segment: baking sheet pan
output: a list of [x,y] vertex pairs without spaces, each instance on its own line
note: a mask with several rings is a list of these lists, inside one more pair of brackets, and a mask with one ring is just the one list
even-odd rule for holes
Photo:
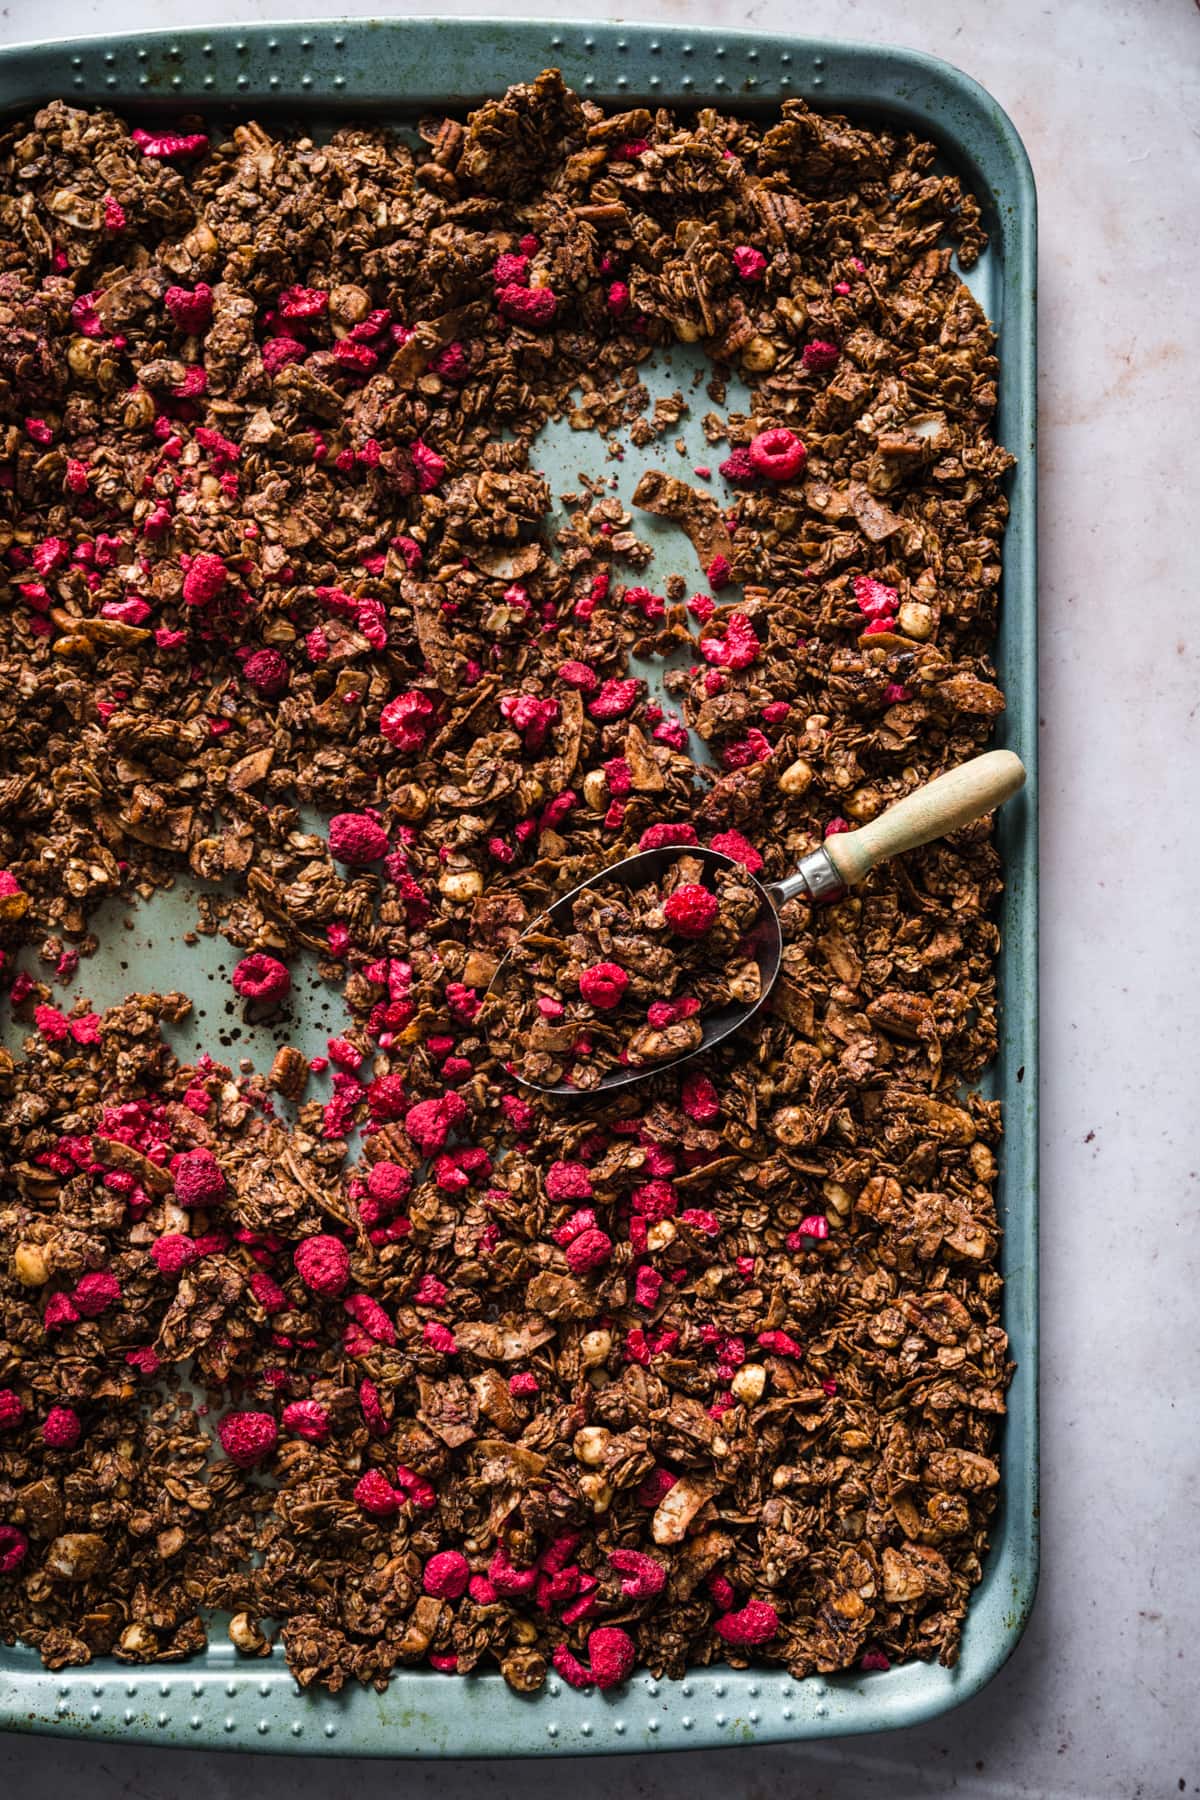
[[[246,1663],[217,1626],[207,1653],[186,1664],[134,1667],[108,1661],[49,1673],[30,1649],[0,1647],[0,1724],[8,1728],[157,1743],[286,1752],[428,1757],[590,1753],[764,1743],[901,1727],[934,1717],[980,1690],[1013,1651],[1032,1607],[1038,1574],[1037,1266],[1036,507],[1036,197],[1027,155],[1010,121],[984,89],[943,62],[911,51],[814,39],[609,23],[419,18],[199,28],[0,49],[0,114],[7,117],[56,97],[149,119],[200,109],[217,123],[257,113],[328,121],[358,113],[402,124],[429,108],[461,109],[552,64],[580,92],[612,104],[717,105],[728,110],[766,110],[797,94],[816,106],[894,119],[933,139],[980,197],[991,242],[968,281],[1000,333],[999,439],[1019,458],[1011,479],[997,663],[1009,704],[994,740],[1019,752],[1030,774],[1024,794],[1004,807],[997,836],[1004,861],[1001,1052],[985,1086],[1005,1104],[1000,1194],[1006,1324],[1017,1365],[1002,1442],[1002,1498],[983,1580],[973,1597],[956,1668],[911,1664],[880,1673],[794,1680],[779,1670],[699,1669],[677,1684],[640,1673],[616,1694],[577,1693],[553,1676],[535,1698],[513,1694],[498,1673],[458,1680],[430,1671],[400,1671],[385,1693],[302,1694],[281,1657]],[[230,952],[216,939],[186,951],[179,941],[194,919],[194,898],[183,888],[116,931],[117,950],[84,967],[79,986],[105,1005],[133,988],[185,986],[200,1002],[178,1050],[269,1058],[270,1049],[203,1001],[203,990],[226,994]],[[538,459],[556,492],[575,484],[580,466],[602,467],[599,439],[561,433]],[[656,395],[687,384],[688,356],[676,353],[646,379]],[[329,1028],[315,1002],[292,1040],[317,1053]],[[627,456],[620,489],[626,499],[644,464]]]

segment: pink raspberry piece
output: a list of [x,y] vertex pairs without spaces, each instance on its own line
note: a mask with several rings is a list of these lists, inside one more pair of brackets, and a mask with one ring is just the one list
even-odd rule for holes
[[228,1191],[226,1180],[215,1158],[210,1151],[201,1147],[180,1154],[172,1159],[171,1167],[176,1201],[181,1207],[210,1208],[219,1204],[224,1200]]
[[719,903],[716,895],[698,883],[688,883],[676,888],[667,898],[664,904],[664,915],[669,926],[679,936],[689,939],[700,939],[710,930],[718,915]]
[[72,1300],[80,1316],[86,1318],[96,1318],[121,1298],[121,1287],[116,1277],[110,1271],[98,1271],[81,1277],[72,1294]]
[[350,1277],[350,1257],[346,1246],[337,1238],[328,1234],[317,1234],[302,1241],[295,1250],[293,1260],[298,1275],[311,1292],[321,1297],[336,1297],[343,1293]]
[[780,483],[791,481],[802,471],[807,458],[807,450],[796,434],[785,428],[777,427],[760,433],[753,439],[749,447],[750,464],[758,474],[773,482]]
[[628,1548],[617,1548],[610,1552],[608,1558],[611,1567],[622,1576],[621,1590],[626,1597],[635,1600],[649,1598],[661,1592],[666,1583],[667,1571],[661,1563],[649,1555]]
[[373,1469],[368,1471],[359,1479],[354,1488],[354,1498],[360,1509],[376,1520],[391,1517],[398,1513],[404,1497],[388,1481],[381,1471]]
[[242,668],[243,677],[262,697],[270,699],[278,698],[287,691],[290,680],[290,672],[286,660],[279,651],[267,647],[256,652],[247,659]]
[[275,958],[261,952],[255,952],[243,959],[234,971],[232,982],[235,992],[245,999],[252,1001],[279,1002],[291,989],[291,975],[286,966]]
[[625,970],[617,964],[610,962],[601,962],[584,969],[579,978],[579,991],[583,999],[596,1010],[606,1011],[615,1008],[619,1003],[628,986],[629,978]]
[[57,1405],[51,1408],[42,1426],[42,1438],[47,1447],[53,1449],[69,1449],[78,1444],[82,1435],[82,1426],[79,1418],[73,1409],[62,1405]]
[[228,579],[225,565],[221,558],[207,551],[193,557],[184,577],[182,596],[185,604],[203,610],[212,604],[222,592]]
[[283,1428],[308,1442],[319,1444],[326,1442],[331,1434],[331,1424],[328,1410],[316,1400],[293,1401],[284,1407],[282,1417]]
[[470,1579],[470,1569],[466,1558],[460,1551],[448,1550],[432,1555],[424,1566],[422,1582],[424,1591],[428,1594],[439,1598],[455,1600],[461,1597],[466,1590]]
[[714,835],[710,842],[713,849],[739,863],[751,874],[757,874],[764,866],[764,859],[760,853],[743,834],[734,829]]
[[753,246],[740,245],[733,248],[732,257],[738,276],[745,282],[758,282],[767,268],[767,259],[763,252]]
[[577,1275],[587,1273],[603,1267],[610,1261],[612,1253],[612,1241],[606,1232],[598,1228],[590,1228],[583,1231],[568,1244],[565,1253],[567,1263],[572,1273]]
[[419,750],[424,744],[434,722],[434,705],[427,695],[417,690],[412,690],[396,696],[383,707],[380,717],[380,733],[399,750],[410,753]]
[[218,1426],[218,1437],[226,1456],[239,1467],[247,1469],[266,1459],[274,1449],[278,1438],[276,1422],[270,1414],[256,1411],[237,1411],[225,1414]]
[[814,340],[804,347],[802,354],[802,362],[805,369],[814,373],[825,372],[835,367],[840,357],[840,351],[837,345],[826,341]]
[[0,1391],[0,1431],[10,1430],[20,1423],[25,1413],[24,1403],[14,1390],[6,1388]]
[[726,1612],[715,1624],[715,1632],[725,1642],[739,1648],[753,1648],[769,1642],[779,1630],[779,1619],[775,1608],[765,1601],[751,1600],[738,1610]]
[[334,859],[349,867],[363,867],[380,860],[387,854],[389,846],[387,832],[368,813],[351,812],[336,814],[330,819],[328,840],[330,852]]

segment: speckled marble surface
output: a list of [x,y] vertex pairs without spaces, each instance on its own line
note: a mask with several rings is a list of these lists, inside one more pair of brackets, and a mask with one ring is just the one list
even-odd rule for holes
[[[0,1781],[24,1800],[46,1800],[78,1784],[92,1800],[257,1794],[261,1800],[305,1800],[350,1790],[369,1800],[403,1789],[415,1796],[559,1795],[567,1778],[580,1800],[622,1790],[638,1799],[897,1800],[961,1792],[1044,1800],[1128,1800],[1200,1792],[1200,1693],[1194,1640],[1200,1600],[1196,1547],[1200,1370],[1194,1299],[1200,1280],[1200,1148],[1196,1141],[1200,1007],[1196,774],[1200,761],[1200,613],[1192,541],[1200,474],[1195,421],[1200,409],[1200,0],[1007,0],[809,0],[799,13],[779,0],[630,0],[621,16],[892,41],[939,54],[975,75],[1012,115],[1033,160],[1041,202],[1043,1577],[1035,1616],[1014,1659],[980,1698],[927,1728],[834,1745],[556,1764],[385,1765],[246,1758],[0,1737]],[[327,0],[11,0],[0,8],[0,42],[196,22],[374,13],[379,7]],[[590,16],[597,6],[560,0],[554,16]],[[492,0],[491,12],[536,11]]]

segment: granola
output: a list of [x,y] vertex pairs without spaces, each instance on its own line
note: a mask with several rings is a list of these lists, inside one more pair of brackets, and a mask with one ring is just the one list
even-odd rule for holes
[[[398,1666],[494,1670],[527,1692],[553,1667],[575,1684],[757,1658],[801,1675],[921,1657],[952,1663],[997,1496],[996,1441],[1009,1371],[996,1262],[996,1104],[967,1092],[995,1050],[998,859],[982,825],[885,868],[828,913],[790,902],[779,985],[748,1029],[701,1060],[609,1097],[531,1100],[492,1051],[478,1012],[502,957],[553,899],[637,846],[707,843],[767,877],[982,745],[1002,704],[991,663],[1009,455],[996,444],[994,334],[957,274],[982,248],[979,206],[920,140],[786,103],[771,121],[639,107],[608,113],[548,71],[466,116],[424,119],[416,146],[373,126],[345,125],[327,141],[255,122],[154,134],[57,102],[0,134],[0,939],[20,1053],[0,1052],[0,1629],[51,1665],[182,1660],[203,1648],[216,1606],[240,1655],[265,1654],[274,1622],[301,1684],[385,1683]],[[314,1098],[312,1064],[285,1043],[268,1074],[176,1059],[161,1030],[190,1008],[186,994],[135,994],[101,1015],[74,993],[107,898],[144,899],[183,878],[201,886],[197,927],[241,952],[240,1004],[277,1008],[305,963],[338,986],[345,1016]],[[675,342],[706,351],[718,409],[732,370],[749,381],[751,408],[704,416],[719,473],[643,485],[637,505],[682,522],[704,563],[707,590],[642,582],[652,552],[605,484],[589,481],[556,533],[535,440],[552,418],[606,435],[669,428],[685,401],[646,415],[645,360]],[[651,698],[632,658],[661,658],[675,715]]]
[[570,920],[548,914],[527,928],[498,971],[478,1019],[492,1052],[507,1070],[538,1086],[571,1085],[584,1092],[597,1086],[605,1073],[625,1067],[645,1068],[684,1058],[702,1046],[705,1020],[727,1008],[757,1004],[764,991],[752,931],[763,910],[763,895],[741,871],[717,867],[715,875],[701,859],[683,852],[663,878],[630,887],[620,878],[588,886],[570,904]]

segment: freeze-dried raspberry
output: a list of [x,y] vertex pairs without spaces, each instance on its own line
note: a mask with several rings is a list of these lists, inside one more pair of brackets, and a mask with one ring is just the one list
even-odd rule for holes
[[145,1380],[155,1380],[161,1372],[161,1361],[153,1346],[145,1345],[126,1351],[124,1359],[126,1364],[135,1369]]
[[464,381],[470,372],[470,367],[465,348],[460,342],[452,342],[443,349],[435,359],[433,364],[434,372],[444,380],[455,384]]
[[115,233],[125,229],[127,222],[125,211],[115,197],[110,194],[105,196],[103,203],[103,224],[106,231]]
[[166,1233],[157,1238],[150,1248],[150,1253],[160,1273],[169,1278],[179,1275],[184,1269],[199,1259],[199,1253],[192,1238],[178,1233]]
[[526,288],[514,282],[501,288],[497,296],[500,313],[509,321],[537,331],[553,322],[558,310],[558,297],[548,288]]
[[715,835],[710,840],[711,848],[739,863],[752,874],[756,874],[764,868],[764,859],[758,850],[737,830],[732,829]]
[[436,1494],[431,1484],[422,1476],[404,1465],[398,1465],[396,1473],[396,1481],[408,1502],[418,1511],[433,1511],[436,1505]]
[[286,660],[279,651],[265,647],[251,655],[242,666],[243,677],[262,697],[270,699],[278,698],[288,690],[290,673]]
[[692,997],[680,997],[670,1002],[653,1002],[647,1009],[647,1023],[656,1030],[661,1030],[684,1019],[696,1016],[701,1009],[699,1000]]
[[470,1577],[469,1563],[460,1551],[446,1550],[431,1556],[424,1566],[422,1584],[424,1592],[438,1598],[453,1600],[460,1598],[466,1590]]
[[348,337],[337,342],[333,349],[333,354],[338,366],[351,372],[369,373],[378,365],[378,353],[368,345]]
[[853,589],[856,602],[863,613],[870,621],[881,621],[887,619],[897,611],[899,604],[899,596],[897,590],[869,576],[854,577]]
[[626,716],[636,705],[643,687],[642,681],[634,678],[613,678],[603,682],[598,692],[588,705],[588,711],[591,717],[600,722],[606,722]]
[[373,1518],[382,1519],[395,1516],[403,1502],[403,1495],[394,1488],[380,1470],[373,1469],[366,1472],[358,1481],[353,1490],[354,1498],[360,1509]]
[[654,1179],[633,1190],[631,1201],[635,1212],[644,1216],[648,1222],[653,1223],[674,1215],[678,1204],[676,1191],[670,1182],[664,1179]]
[[423,1338],[425,1343],[437,1353],[449,1356],[457,1354],[458,1347],[452,1331],[445,1324],[438,1321],[428,1320],[423,1327]]
[[211,1152],[203,1148],[197,1148],[173,1157],[171,1164],[176,1202],[183,1207],[210,1208],[221,1203],[228,1192],[225,1177]]
[[594,1681],[602,1691],[624,1682],[633,1670],[636,1660],[636,1650],[633,1641],[626,1632],[616,1627],[598,1627],[591,1631],[588,1638],[588,1656]]
[[643,851],[668,847],[695,845],[698,841],[695,827],[688,823],[678,823],[662,822],[646,828],[642,833],[638,842],[638,848]]
[[793,480],[803,469],[807,456],[806,448],[796,434],[785,428],[776,427],[760,433],[753,439],[749,447],[749,459],[756,472],[772,482],[780,483]]
[[295,285],[281,291],[275,306],[280,317],[295,320],[309,320],[324,316],[328,307],[328,291],[316,288]]
[[803,1356],[802,1346],[785,1331],[773,1329],[758,1333],[757,1342],[762,1348],[773,1354],[791,1358],[799,1358]]
[[14,1573],[24,1562],[27,1554],[29,1541],[24,1532],[12,1525],[0,1525],[0,1576],[6,1576]]
[[450,1133],[463,1124],[469,1115],[467,1103],[457,1094],[450,1092],[438,1098],[421,1101],[409,1108],[404,1117],[405,1129],[414,1146],[421,1155],[428,1157],[443,1149]]
[[297,1273],[307,1288],[319,1297],[336,1297],[344,1291],[349,1279],[350,1259],[346,1246],[337,1238],[327,1234],[318,1234],[303,1240],[296,1248],[293,1259]]
[[607,288],[605,303],[608,311],[616,318],[624,317],[629,309],[631,297],[628,285],[622,281],[613,281]]
[[739,245],[732,250],[732,257],[738,276],[745,282],[758,282],[767,268],[767,258],[759,249],[746,245]]
[[374,1078],[366,1090],[371,1123],[377,1125],[398,1119],[403,1116],[407,1100],[407,1095],[403,1077],[398,1071]]
[[394,1345],[396,1336],[394,1325],[382,1306],[370,1296],[364,1293],[350,1295],[343,1303],[345,1311],[370,1339],[388,1346]]
[[282,369],[292,363],[303,361],[309,353],[306,346],[294,338],[287,336],[276,336],[264,341],[261,347],[261,355],[264,372],[269,376],[274,376]]
[[758,472],[748,450],[740,448],[732,451],[729,456],[719,464],[719,472],[726,481],[733,485],[744,485],[757,480]]
[[286,1309],[289,1304],[286,1293],[274,1279],[263,1271],[257,1271],[250,1276],[250,1286],[252,1294],[265,1313],[269,1316]]
[[382,859],[387,853],[389,847],[387,833],[369,814],[353,812],[336,814],[330,819],[328,839],[330,852],[334,859],[350,867],[361,867]]
[[541,697],[530,694],[503,695],[498,703],[501,714],[516,730],[522,732],[527,749],[536,750],[544,743],[548,730],[561,717],[561,703],[553,697]]
[[416,477],[418,491],[423,494],[432,493],[445,476],[446,464],[444,459],[420,440],[416,440],[410,445],[409,454]]
[[758,657],[761,647],[749,616],[735,611],[725,620],[724,636],[700,637],[699,648],[702,656],[710,663],[734,670],[742,670],[752,665]]
[[518,1372],[509,1378],[509,1391],[515,1397],[530,1397],[540,1392],[540,1384],[536,1376],[529,1372]]
[[379,1392],[374,1382],[364,1376],[358,1387],[358,1401],[363,1420],[369,1435],[376,1438],[386,1436],[389,1428],[387,1418],[383,1410]]
[[239,996],[251,1001],[279,1002],[291,989],[291,976],[286,966],[275,958],[261,952],[255,952],[243,959],[234,970],[232,984]]
[[698,883],[688,883],[677,887],[664,901],[664,915],[669,926],[679,936],[690,939],[699,939],[710,930],[718,915],[719,903],[716,895]]
[[493,280],[498,288],[506,288],[511,285],[526,286],[531,258],[527,255],[508,253],[503,253],[495,261],[492,271]]
[[657,1270],[644,1264],[637,1269],[635,1280],[634,1299],[636,1304],[649,1310],[657,1304],[664,1278]]
[[202,610],[212,604],[224,589],[227,579],[226,567],[221,558],[205,551],[193,557],[184,577],[182,595],[185,604]]
[[413,1180],[412,1171],[405,1165],[388,1161],[382,1161],[373,1165],[367,1178],[367,1189],[371,1197],[390,1210],[397,1209],[402,1206],[412,1188]]
[[662,1591],[667,1579],[667,1572],[662,1563],[647,1554],[626,1548],[618,1548],[609,1552],[608,1559],[610,1566],[622,1576],[621,1591],[630,1600],[639,1600],[652,1597]]
[[51,1408],[42,1426],[42,1438],[47,1447],[53,1449],[69,1449],[78,1444],[82,1435],[81,1421],[73,1409],[62,1405],[57,1405]]
[[71,1298],[81,1318],[94,1318],[100,1316],[107,1308],[120,1300],[122,1290],[118,1279],[109,1271],[97,1271],[83,1276],[73,1290]]
[[583,970],[579,977],[579,991],[582,998],[593,1008],[604,1011],[610,1010],[618,1005],[628,985],[629,979],[627,972],[617,964],[605,961],[593,965]]
[[559,679],[567,686],[585,693],[593,691],[599,685],[599,678],[591,665],[575,660],[570,660],[560,665],[557,672]]
[[177,327],[187,335],[197,335],[205,330],[211,321],[213,313],[213,292],[207,283],[199,282],[192,291],[179,286],[169,286],[164,296],[164,305]]
[[568,1266],[573,1274],[579,1275],[603,1267],[610,1261],[612,1253],[612,1241],[606,1232],[596,1227],[582,1231],[566,1248],[565,1255]]
[[516,1598],[530,1593],[534,1590],[538,1576],[536,1568],[518,1569],[510,1562],[506,1547],[501,1543],[496,1550],[488,1567],[487,1576],[497,1593],[509,1598]]
[[10,1430],[19,1424],[25,1413],[24,1403],[14,1390],[6,1388],[0,1391],[0,1431]]
[[812,1243],[826,1240],[830,1234],[827,1218],[819,1213],[805,1218],[795,1230],[788,1234],[785,1241],[788,1248],[795,1251],[809,1248]]
[[711,1123],[719,1116],[721,1108],[716,1089],[710,1078],[704,1075],[695,1073],[685,1076],[682,1085],[681,1105],[685,1114],[695,1122],[703,1124]]
[[197,155],[207,149],[209,141],[208,136],[202,133],[151,133],[139,128],[130,133],[131,141],[141,149],[143,156],[153,160],[160,160]]
[[282,1421],[284,1429],[309,1442],[319,1444],[326,1442],[331,1434],[331,1424],[328,1410],[317,1401],[309,1399],[289,1403],[283,1408]]
[[593,1193],[591,1178],[585,1165],[581,1162],[560,1160],[552,1163],[545,1176],[545,1189],[547,1197],[554,1202],[561,1202],[590,1199]]
[[709,583],[714,592],[719,591],[728,585],[733,578],[731,562],[723,553],[717,553],[704,570]]
[[225,1415],[218,1424],[218,1437],[226,1456],[239,1467],[247,1469],[266,1459],[275,1448],[278,1437],[276,1422],[270,1414],[256,1411],[235,1411]]
[[727,1643],[740,1648],[755,1647],[769,1642],[776,1634],[779,1628],[778,1615],[774,1607],[765,1601],[750,1600],[740,1610],[727,1612],[716,1621],[714,1628],[718,1636]]
[[840,356],[839,346],[826,341],[814,340],[804,347],[802,354],[803,367],[810,372],[824,372],[836,366]]
[[434,723],[435,710],[433,703],[427,695],[415,689],[395,696],[381,710],[379,728],[382,735],[396,748],[405,752],[414,752],[422,748]]

